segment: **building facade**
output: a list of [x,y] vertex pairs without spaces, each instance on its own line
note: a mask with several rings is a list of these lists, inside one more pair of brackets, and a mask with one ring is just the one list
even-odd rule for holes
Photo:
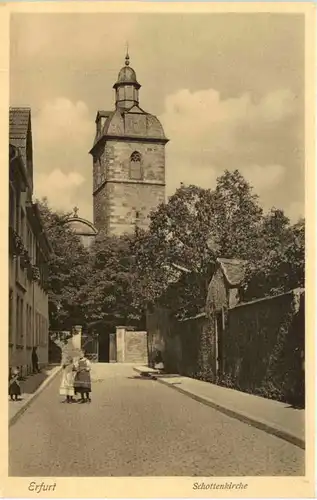
[[30,108],[10,108],[9,155],[9,326],[9,367],[19,367],[23,375],[27,375],[31,370],[31,363],[32,348],[36,346],[40,366],[48,363],[49,325],[47,283],[47,263],[50,251],[50,246],[42,226],[38,206],[32,201],[33,189],[33,161],[31,119]]
[[219,314],[223,311],[236,306],[241,300],[241,285],[245,275],[246,265],[246,261],[239,259],[232,259],[218,258],[213,276],[209,284],[206,305],[206,311],[208,315]]
[[115,111],[98,111],[96,119],[96,134],[93,147],[90,152],[93,158],[93,202],[94,224],[98,232],[104,232],[110,235],[119,235],[133,232],[136,226],[146,228],[149,223],[148,214],[161,203],[165,201],[165,146],[168,140],[165,136],[162,125],[156,117],[144,111],[139,104],[139,90],[141,86],[138,82],[135,71],[131,68],[128,53],[124,67],[120,70],[117,81],[114,85],[115,93]]

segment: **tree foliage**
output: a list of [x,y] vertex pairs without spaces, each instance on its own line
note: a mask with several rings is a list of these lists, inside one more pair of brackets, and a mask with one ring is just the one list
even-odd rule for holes
[[292,226],[289,220],[281,210],[272,209],[270,213],[264,218],[262,227],[261,244],[262,253],[260,258],[250,260],[248,264],[244,284],[245,291],[244,296],[245,300],[250,300],[267,296],[286,292],[299,287],[304,289],[305,283],[305,221],[302,219]]
[[42,221],[48,238],[52,248],[52,252],[48,264],[48,286],[49,300],[50,328],[54,330],[68,329],[77,324],[82,324],[83,320],[83,313],[80,298],[81,289],[86,282],[89,271],[89,266],[88,253],[82,244],[79,238],[65,223],[70,214],[66,214],[53,211],[49,206],[46,198],[38,202]]
[[106,236],[101,234],[96,240],[92,247],[90,252],[89,263],[90,272],[84,287],[82,288],[81,297],[82,304],[85,304],[86,317],[88,321],[96,321],[103,320],[114,327],[119,324],[123,324],[132,326],[136,324],[141,320],[142,312],[134,303],[134,288],[137,278],[133,263],[133,256],[131,252],[132,241],[133,237],[125,236],[120,237],[112,236]]
[[139,326],[146,306],[157,301],[179,317],[192,316],[204,309],[208,286],[218,257],[244,259],[248,263],[244,286],[245,300],[283,292],[304,285],[305,239],[304,220],[292,226],[282,210],[273,208],[268,214],[263,214],[258,198],[250,185],[239,172],[226,171],[218,179],[214,190],[182,185],[169,199],[150,214],[149,230],[137,230],[133,235],[120,237],[99,235],[88,253],[78,238],[65,224],[68,214],[55,213],[49,208],[46,199],[40,205],[44,225],[53,248],[53,252],[49,265],[50,311],[52,328],[60,328],[77,322],[82,324],[100,320],[108,322],[113,327],[119,323]]
[[[193,186],[181,186],[170,198],[167,204],[161,204],[156,211],[151,214],[151,223],[148,231],[140,235],[135,247],[136,260],[146,301],[152,302],[159,297],[162,304],[168,306],[175,312],[183,317],[186,313],[194,314],[199,313],[204,306],[208,284],[218,257],[249,259],[251,257],[259,254],[258,240],[262,218],[262,211],[257,198],[251,187],[237,170],[233,172],[225,171],[223,175],[217,179],[217,184],[214,191]],[[178,284],[176,284],[174,264],[187,268],[190,272],[182,275]]]

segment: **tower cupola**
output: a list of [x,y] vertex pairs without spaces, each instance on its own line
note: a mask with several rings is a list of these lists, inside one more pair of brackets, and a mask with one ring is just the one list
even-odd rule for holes
[[138,82],[134,69],[130,67],[130,60],[128,52],[127,52],[125,60],[125,65],[119,72],[117,81],[113,87],[116,92],[116,108],[120,108],[125,110],[129,109],[135,105],[138,105],[139,101],[139,90],[141,86]]

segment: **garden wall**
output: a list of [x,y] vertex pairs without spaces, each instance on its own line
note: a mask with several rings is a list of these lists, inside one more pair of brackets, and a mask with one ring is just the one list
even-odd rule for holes
[[229,311],[228,320],[224,334],[224,372],[229,382],[235,387],[244,391],[296,404],[302,405],[304,401],[304,361],[305,339],[305,295],[303,291],[296,290],[282,295],[258,300],[237,306]]
[[216,373],[217,341],[214,318],[203,315],[183,321],[176,321],[167,310],[156,309],[147,315],[148,346],[150,364],[152,359],[152,354],[157,348],[161,351],[165,368],[168,373],[174,372],[231,387],[244,391],[303,406],[304,402],[305,387],[304,372],[305,322],[305,296],[303,291],[296,290],[279,296],[271,297],[236,306],[228,311],[223,336],[223,374]]

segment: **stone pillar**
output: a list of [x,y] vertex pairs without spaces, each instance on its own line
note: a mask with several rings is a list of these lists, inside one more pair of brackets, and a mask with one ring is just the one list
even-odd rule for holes
[[74,325],[72,340],[72,346],[74,350],[80,350],[82,347],[82,326],[80,325],[76,325],[75,327]]
[[116,327],[116,340],[117,358],[117,362],[122,363],[126,362],[125,361],[125,337],[126,331],[124,326],[120,326]]

